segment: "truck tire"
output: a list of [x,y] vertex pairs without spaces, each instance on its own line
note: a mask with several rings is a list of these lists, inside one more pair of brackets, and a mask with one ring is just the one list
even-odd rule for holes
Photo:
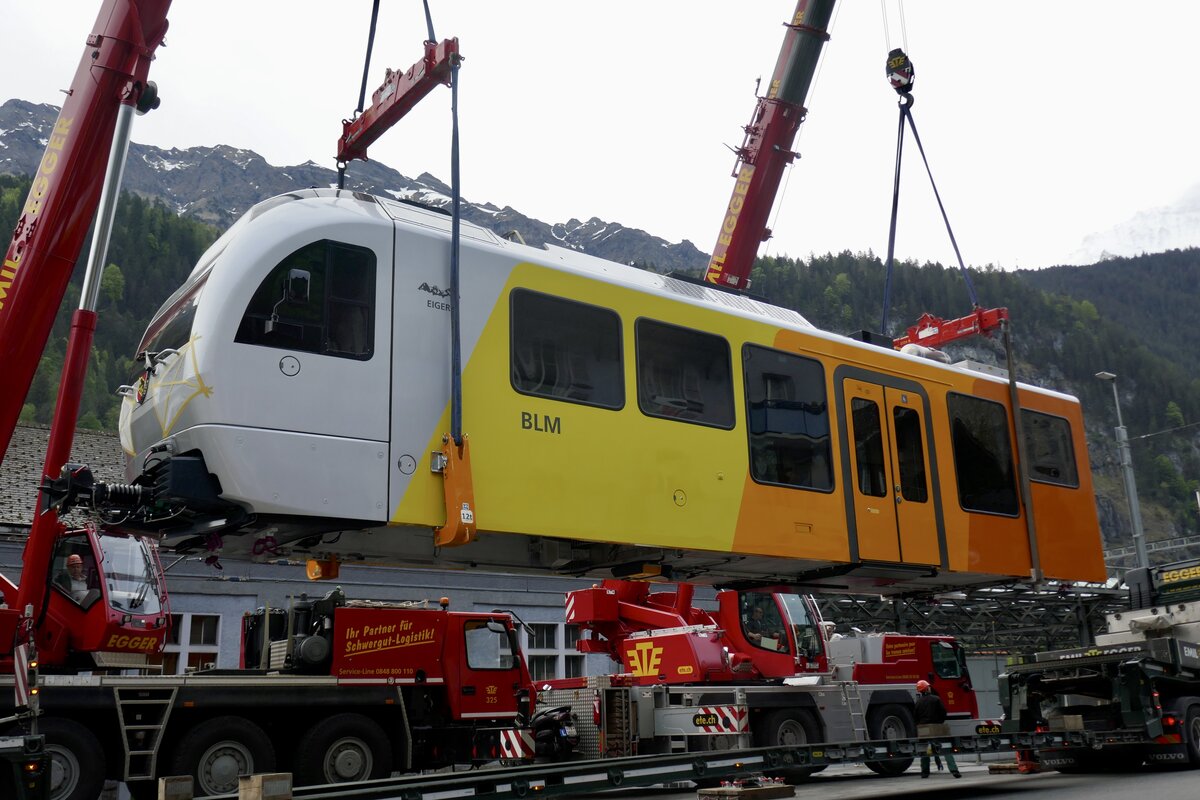
[[[755,736],[761,746],[801,746],[820,742],[819,726],[808,711],[800,710],[779,709],[770,713],[763,719],[755,732]],[[773,769],[765,773],[772,777],[780,777],[793,782],[804,780],[825,767],[814,767]]]
[[195,796],[203,796],[238,793],[238,776],[272,772],[275,768],[275,756],[273,747],[265,732],[256,724],[239,716],[224,716],[211,719],[197,725],[182,738],[175,747],[171,761],[171,775],[192,775]]
[[303,736],[297,747],[293,767],[297,785],[332,784],[388,777],[392,770],[392,753],[390,743],[382,728],[374,721],[360,714],[346,712],[318,722]]
[[[916,736],[917,732],[912,712],[904,705],[890,704],[871,710],[868,716],[868,732],[871,740],[910,739]],[[884,776],[897,776],[906,771],[912,764],[914,759],[909,757],[866,762],[866,766],[874,772]]]
[[1200,706],[1194,705],[1188,708],[1185,718],[1185,730],[1188,741],[1187,745],[1189,762],[1194,768],[1200,768]]
[[94,800],[102,792],[104,781],[104,751],[98,739],[82,724],[73,720],[48,717],[38,720],[38,732],[45,736],[45,748],[50,757],[50,800]]

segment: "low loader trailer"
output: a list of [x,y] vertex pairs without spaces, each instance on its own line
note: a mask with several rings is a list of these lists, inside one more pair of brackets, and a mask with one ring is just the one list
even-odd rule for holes
[[1000,681],[1001,700],[1006,709],[1005,730],[1074,730],[1086,732],[1095,746],[1089,750],[1048,750],[1038,753],[1042,764],[1062,771],[1077,772],[1135,768],[1144,763],[1200,767],[1200,560],[1128,572],[1131,610],[1108,614],[1107,633],[1097,636],[1094,646],[1038,653],[1033,662],[1008,669]]

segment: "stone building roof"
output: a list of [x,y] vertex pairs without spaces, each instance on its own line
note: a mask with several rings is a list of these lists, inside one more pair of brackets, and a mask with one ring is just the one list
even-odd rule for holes
[[[26,532],[31,524],[50,432],[48,427],[18,425],[15,430],[0,470],[3,485],[0,489],[0,532]],[[71,461],[88,465],[97,479],[106,482],[124,483],[124,456],[116,433],[85,430],[77,430],[74,439]]]

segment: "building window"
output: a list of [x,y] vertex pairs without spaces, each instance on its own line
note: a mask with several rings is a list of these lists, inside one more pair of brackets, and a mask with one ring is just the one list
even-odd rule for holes
[[577,642],[581,639],[581,629],[579,625],[573,624],[566,624],[564,628],[564,649],[569,650],[575,650]]
[[960,503],[965,510],[1016,516],[1019,510],[1007,415],[1004,407],[999,403],[951,392],[946,398],[950,416],[956,475]]
[[236,342],[364,360],[373,355],[376,258],[371,249],[325,240],[300,248],[281,261],[262,282],[247,307],[235,338]]
[[1075,488],[1079,486],[1078,473],[1073,448],[1070,425],[1066,419],[1038,412],[1022,409],[1022,423],[1029,476],[1029,480]]
[[826,491],[833,490],[831,442],[824,369],[818,361],[758,346],[745,345],[742,352],[745,383],[752,478],[759,482]]
[[638,406],[645,415],[729,429],[735,427],[729,345],[723,337],[640,318],[635,325],[637,348]]
[[530,630],[528,634],[529,649],[557,649],[557,635],[558,625],[554,624],[550,624],[534,623],[529,626]]
[[536,681],[552,679],[556,677],[557,661],[558,655],[532,655],[528,657],[528,665],[532,679]]
[[177,674],[213,666],[217,663],[220,652],[220,615],[191,613],[171,614],[171,627],[162,657],[163,670],[164,674]]
[[192,614],[191,619],[189,644],[198,645],[217,646],[218,640],[219,616],[211,615]]
[[580,655],[575,656],[569,655],[564,657],[565,667],[565,672],[564,677],[570,678],[581,677],[584,675],[584,656]]
[[617,410],[624,406],[624,375],[621,352],[621,329],[619,316],[611,310],[524,290],[514,290],[511,295],[511,383],[516,392]]

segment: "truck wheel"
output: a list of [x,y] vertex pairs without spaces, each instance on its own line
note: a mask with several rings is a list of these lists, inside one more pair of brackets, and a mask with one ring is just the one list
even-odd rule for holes
[[[888,704],[871,711],[868,717],[868,732],[871,740],[886,740],[909,739],[916,736],[916,728],[911,711],[903,705]],[[866,762],[867,767],[878,774],[885,776],[894,776],[902,774],[913,764],[912,757]]]
[[72,720],[47,717],[38,721],[38,730],[45,738],[45,748],[50,757],[50,800],[95,800],[104,787],[104,751],[99,741],[85,726]]
[[374,721],[360,714],[345,713],[317,722],[302,738],[297,748],[294,763],[294,772],[298,785],[342,783],[388,777],[392,770],[392,755],[390,743],[382,728]]
[[202,796],[238,793],[238,776],[272,772],[275,768],[275,756],[273,746],[264,731],[255,723],[238,716],[224,716],[211,719],[196,726],[180,740],[173,753],[170,774],[193,776],[195,795]]
[[1200,706],[1192,706],[1187,710],[1185,725],[1185,730],[1188,741],[1188,754],[1190,764],[1196,767],[1200,767]]
[[[762,746],[802,746],[820,742],[819,729],[809,712],[780,709],[768,715],[756,732],[756,737]],[[812,768],[790,768],[767,771],[771,777],[782,777],[790,781],[802,781],[825,767],[824,766]]]

